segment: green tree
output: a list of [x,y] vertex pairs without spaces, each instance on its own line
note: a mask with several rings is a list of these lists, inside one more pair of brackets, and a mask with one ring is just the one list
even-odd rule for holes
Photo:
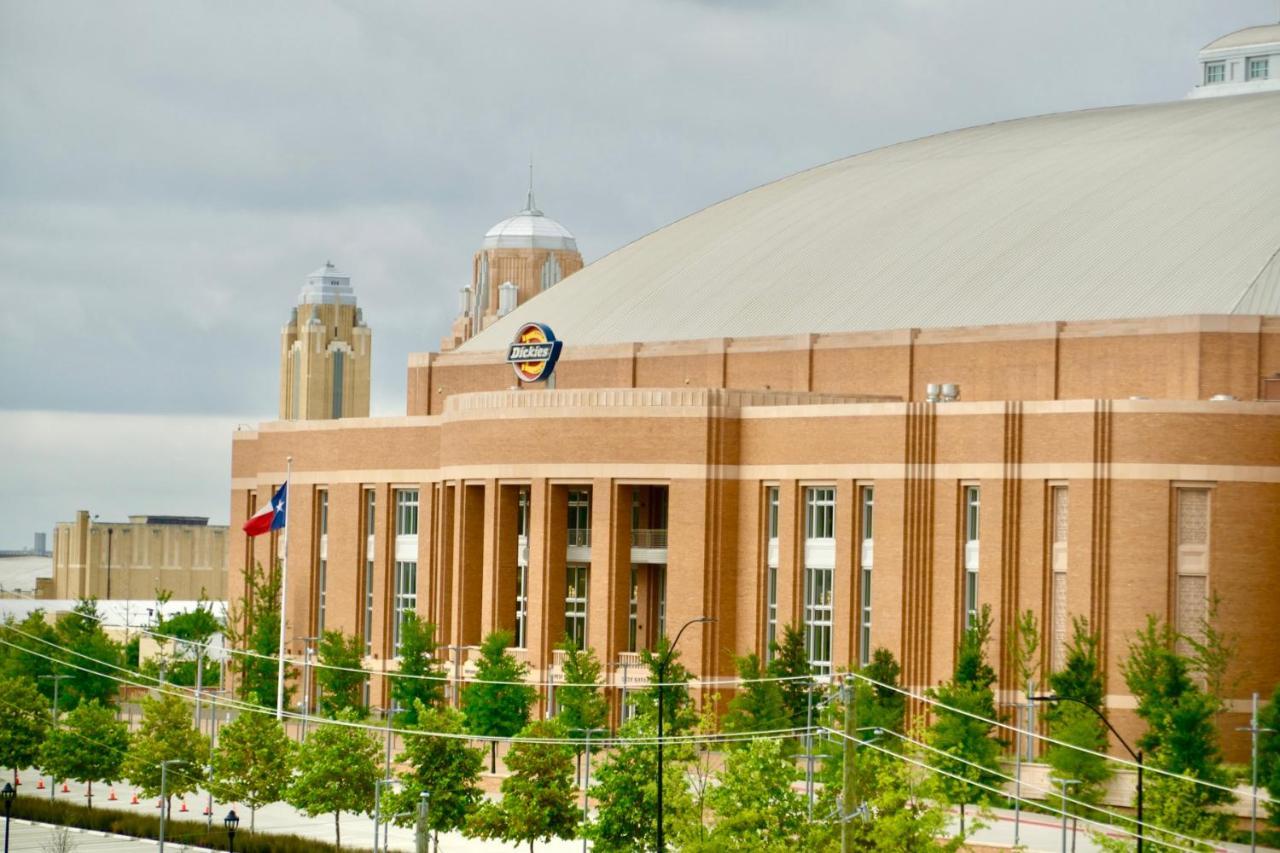
[[[497,631],[485,637],[481,647],[481,657],[477,666],[476,680],[466,686],[462,693],[461,702],[467,730],[474,734],[492,737],[512,737],[528,723],[530,710],[537,697],[536,689],[524,682],[528,667],[516,660],[507,650],[512,641],[511,632]],[[497,741],[491,743],[491,772],[496,772],[496,753]]]
[[48,733],[50,721],[50,703],[38,690],[34,683],[24,678],[7,678],[0,682],[0,767],[13,768],[16,783],[18,770],[36,765],[41,747]]
[[[521,741],[514,744],[506,757],[506,765],[512,773],[501,782],[502,800],[481,805],[467,821],[467,834],[484,839],[496,839],[516,844],[527,843],[532,853],[535,841],[549,842],[552,838],[573,839],[579,820],[579,813],[575,803],[574,766],[574,750],[567,745],[550,743],[530,743]],[[565,739],[569,733],[559,720],[534,721],[520,732],[520,737],[535,739]]]
[[251,812],[250,832],[255,829],[257,808],[283,800],[294,766],[294,744],[288,739],[282,723],[267,713],[244,711],[236,719],[219,730],[217,746],[212,757],[212,782],[219,799],[249,805]]
[[608,721],[608,705],[600,690],[601,664],[592,649],[581,650],[571,641],[566,639],[561,646],[565,653],[562,668],[564,683],[556,686],[557,717],[563,725],[568,737],[579,739],[585,738],[585,729],[604,728]]
[[40,752],[40,765],[44,772],[57,780],[69,780],[88,784],[88,805],[92,808],[92,786],[94,781],[113,783],[122,777],[122,766],[129,747],[129,736],[126,723],[117,719],[114,711],[94,699],[80,704],[68,714],[60,726],[51,731]]
[[359,721],[358,715],[350,709],[338,712],[336,722],[320,724],[298,749],[297,764],[299,771],[286,791],[286,800],[309,817],[332,813],[334,817],[336,847],[341,848],[340,817],[342,812],[372,814],[375,800],[375,784],[380,774],[378,739],[361,728],[345,724]]
[[392,814],[415,813],[422,793],[428,793],[430,806],[428,826],[435,838],[435,845],[438,851],[440,833],[462,828],[482,797],[479,778],[483,765],[483,750],[471,747],[462,736],[464,717],[456,710],[446,707],[428,707],[419,701],[416,711],[417,722],[409,728],[417,731],[405,737],[404,750],[396,759],[408,769],[399,774],[403,790],[384,796],[384,809]]
[[870,662],[858,672],[869,680],[854,679],[858,692],[853,716],[856,728],[865,727],[875,727],[899,733],[904,732],[906,698],[899,688],[901,667],[892,653],[885,648],[876,648],[873,653]]
[[[1051,706],[1045,715],[1052,738],[1079,748],[1050,744],[1044,759],[1053,767],[1051,775],[1056,779],[1071,779],[1080,782],[1073,790],[1073,799],[1091,804],[1100,802],[1112,773],[1105,756],[1108,745],[1107,727],[1098,716],[1076,702],[1066,701]],[[1052,674],[1048,680],[1054,694],[1065,699],[1073,699],[1100,710],[1105,699],[1097,635],[1090,631],[1087,619],[1078,617],[1073,620],[1073,631],[1062,669]],[[1089,809],[1068,803],[1069,810],[1083,814]]]
[[744,682],[729,703],[729,709],[724,721],[724,731],[737,733],[774,731],[790,728],[792,723],[779,683],[769,679],[756,654],[752,653],[736,659],[739,677]]
[[[939,790],[938,777],[899,759],[880,754],[866,759],[872,768],[866,787],[850,800],[847,812],[852,816],[845,825],[849,834],[848,849],[908,853],[924,850],[955,851],[961,847],[963,838],[940,839],[946,832],[949,814],[941,804],[945,799]],[[810,846],[822,848],[813,842],[833,834],[831,824],[824,821],[815,827]]]
[[[265,707],[274,708],[276,704],[280,623],[280,573],[278,569],[266,574],[259,562],[244,571],[246,595],[233,609],[234,618],[228,617],[227,632],[231,647],[244,649],[248,654],[233,655],[231,665],[239,677],[239,695],[242,700],[256,702]],[[292,685],[294,668],[286,664],[284,706],[289,707],[294,689]]]
[[124,663],[122,646],[110,639],[103,630],[95,599],[80,600],[71,612],[64,614],[56,621],[55,632],[62,650],[61,657],[70,665],[65,669],[69,677],[59,686],[59,710],[72,709],[83,702],[97,699],[101,704],[113,706],[117,691],[118,668]]
[[400,632],[400,677],[393,678],[392,687],[393,700],[400,711],[395,720],[398,726],[416,726],[418,702],[427,708],[440,707],[444,700],[444,686],[447,676],[445,669],[436,659],[435,627],[433,623],[421,620],[414,612],[404,612]]
[[780,740],[760,738],[752,741],[743,749],[729,753],[724,769],[716,775],[720,783],[709,790],[708,799],[717,819],[708,841],[711,849],[724,850],[782,851],[794,849],[806,822],[806,805],[803,797],[792,788],[792,782],[800,777],[791,760],[784,755]]
[[337,630],[328,630],[323,632],[318,645],[319,666],[316,670],[316,679],[320,692],[320,711],[332,719],[342,710],[353,710],[360,718],[368,712],[363,703],[363,687],[367,676],[362,669],[363,657],[363,640],[353,635],[348,636]]
[[1012,661],[1018,688],[1023,689],[1033,681],[1040,683],[1040,644],[1041,640],[1038,620],[1033,609],[1027,609],[1018,614],[1013,626]]
[[[657,809],[656,796],[656,750],[651,740],[656,734],[655,714],[635,717],[622,726],[619,733],[623,741],[595,773],[591,793],[597,802],[596,819],[588,824],[584,834],[593,841],[594,849],[603,853],[614,851],[652,850],[656,848]],[[669,747],[664,751],[664,832],[667,839],[676,839],[696,833],[697,814],[686,784],[686,773],[690,752],[687,748]],[[638,738],[650,739],[642,742],[633,742]]]
[[[1222,701],[1205,691],[1197,681],[1195,660],[1177,652],[1178,632],[1151,615],[1129,646],[1129,653],[1121,668],[1128,687],[1137,700],[1137,713],[1147,724],[1147,730],[1137,743],[1147,751],[1149,765],[1196,780],[1224,786],[1229,780],[1223,767],[1215,719]],[[1211,809],[1233,799],[1227,791],[1161,775],[1148,782],[1149,820],[1168,829],[1201,837],[1223,838],[1228,828],[1227,816]]]
[[777,682],[793,726],[799,728],[808,725],[809,697],[812,686],[810,678],[813,672],[805,645],[804,630],[800,627],[789,624],[784,626],[782,643],[773,645],[772,655],[767,668],[769,676],[782,680]]
[[[223,627],[203,591],[195,608],[159,620],[154,632],[170,647],[165,656],[165,682],[189,687],[196,684],[196,663],[203,658],[202,685],[207,688],[216,684],[219,673],[219,665],[210,656],[200,654],[200,648],[207,647],[214,635],[222,631]],[[157,668],[154,659],[144,666],[143,671],[154,676]]]
[[1273,834],[1275,842],[1280,842],[1280,684],[1277,684],[1270,702],[1259,711],[1259,726],[1272,730],[1261,735],[1259,739],[1259,784],[1267,789],[1272,802],[1269,806],[1269,819],[1274,829]]
[[961,778],[944,778],[940,785],[940,792],[948,802],[959,804],[974,802],[985,804],[991,801],[992,793],[983,786],[998,787],[1001,783],[998,759],[1001,745],[993,736],[996,715],[993,688],[997,676],[985,657],[991,629],[990,605],[984,605],[973,625],[965,631],[958,651],[952,680],[927,691],[927,695],[942,704],[934,707],[935,721],[928,733],[928,741],[938,752],[931,753],[930,760],[935,767]]
[[[664,736],[679,734],[692,728],[697,723],[697,715],[686,685],[692,676],[680,661],[681,651],[672,650],[669,639],[665,635],[660,637],[652,650],[646,649],[640,653],[641,661],[648,670],[650,684],[663,686],[652,686],[638,693],[635,702],[637,716],[652,717],[656,729],[656,718],[659,692],[661,692],[664,712]],[[664,658],[668,659],[664,671],[660,672],[660,663]]]
[[203,780],[203,769],[209,762],[209,741],[193,727],[193,707],[177,695],[165,693],[146,697],[141,701],[142,716],[140,727],[131,735],[129,750],[122,769],[125,777],[148,797],[160,796],[162,775],[161,761],[169,761],[166,783],[166,795],[169,799],[195,791]]
[[5,619],[3,636],[11,644],[0,649],[0,675],[5,679],[22,679],[34,684],[46,700],[46,708],[53,700],[53,680],[46,677],[57,672],[65,672],[56,659],[59,642],[58,635],[46,619],[44,610],[34,610],[19,622],[10,616]]

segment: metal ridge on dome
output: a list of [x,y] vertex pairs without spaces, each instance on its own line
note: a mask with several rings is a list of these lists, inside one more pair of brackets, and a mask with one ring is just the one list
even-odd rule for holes
[[855,155],[778,180],[705,208],[618,249],[501,318],[461,347],[462,351],[503,350],[521,322],[547,322],[570,347],[575,345],[1205,314],[1280,314],[1280,279],[1273,262],[1280,245],[1280,100],[1279,92],[1051,114],[947,132]]
[[1200,50],[1204,51],[1224,49],[1266,44],[1275,44],[1280,43],[1280,23],[1246,27],[1222,36],[1210,42]]

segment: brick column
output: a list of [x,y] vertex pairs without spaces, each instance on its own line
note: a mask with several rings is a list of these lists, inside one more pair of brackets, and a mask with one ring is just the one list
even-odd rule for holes
[[593,481],[592,496],[592,558],[589,583],[588,620],[588,641],[607,671],[627,645],[630,591],[631,507],[632,487],[617,485],[607,478]]

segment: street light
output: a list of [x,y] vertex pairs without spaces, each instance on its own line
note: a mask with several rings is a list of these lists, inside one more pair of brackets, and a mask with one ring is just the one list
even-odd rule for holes
[[234,851],[234,839],[238,826],[240,820],[233,808],[224,819],[224,825],[226,829],[228,837],[228,851]]
[[0,799],[4,801],[5,815],[4,853],[8,853],[9,849],[9,838],[10,816],[13,801],[16,795],[16,791],[11,783],[6,782],[3,789],[0,792]]
[[664,699],[666,676],[666,668],[684,631],[693,624],[716,622],[713,617],[700,616],[685,623],[677,633],[675,638],[658,662],[657,712],[658,716],[657,729],[657,846],[658,853],[665,853],[663,818],[663,738],[664,716]]
[[1029,697],[1032,702],[1042,702],[1055,703],[1061,701],[1071,701],[1088,709],[1093,713],[1105,724],[1121,745],[1137,763],[1137,853],[1142,853],[1144,847],[1145,829],[1143,821],[1144,790],[1143,786],[1144,766],[1143,753],[1141,749],[1134,751],[1100,710],[1082,700],[1071,697],[1052,695],[1038,695]]

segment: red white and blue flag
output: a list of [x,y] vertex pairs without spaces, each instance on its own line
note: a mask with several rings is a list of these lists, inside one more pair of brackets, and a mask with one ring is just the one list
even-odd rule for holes
[[243,529],[246,534],[251,537],[279,529],[284,528],[286,523],[287,487],[287,481],[274,493],[270,503],[263,506],[243,524]]

